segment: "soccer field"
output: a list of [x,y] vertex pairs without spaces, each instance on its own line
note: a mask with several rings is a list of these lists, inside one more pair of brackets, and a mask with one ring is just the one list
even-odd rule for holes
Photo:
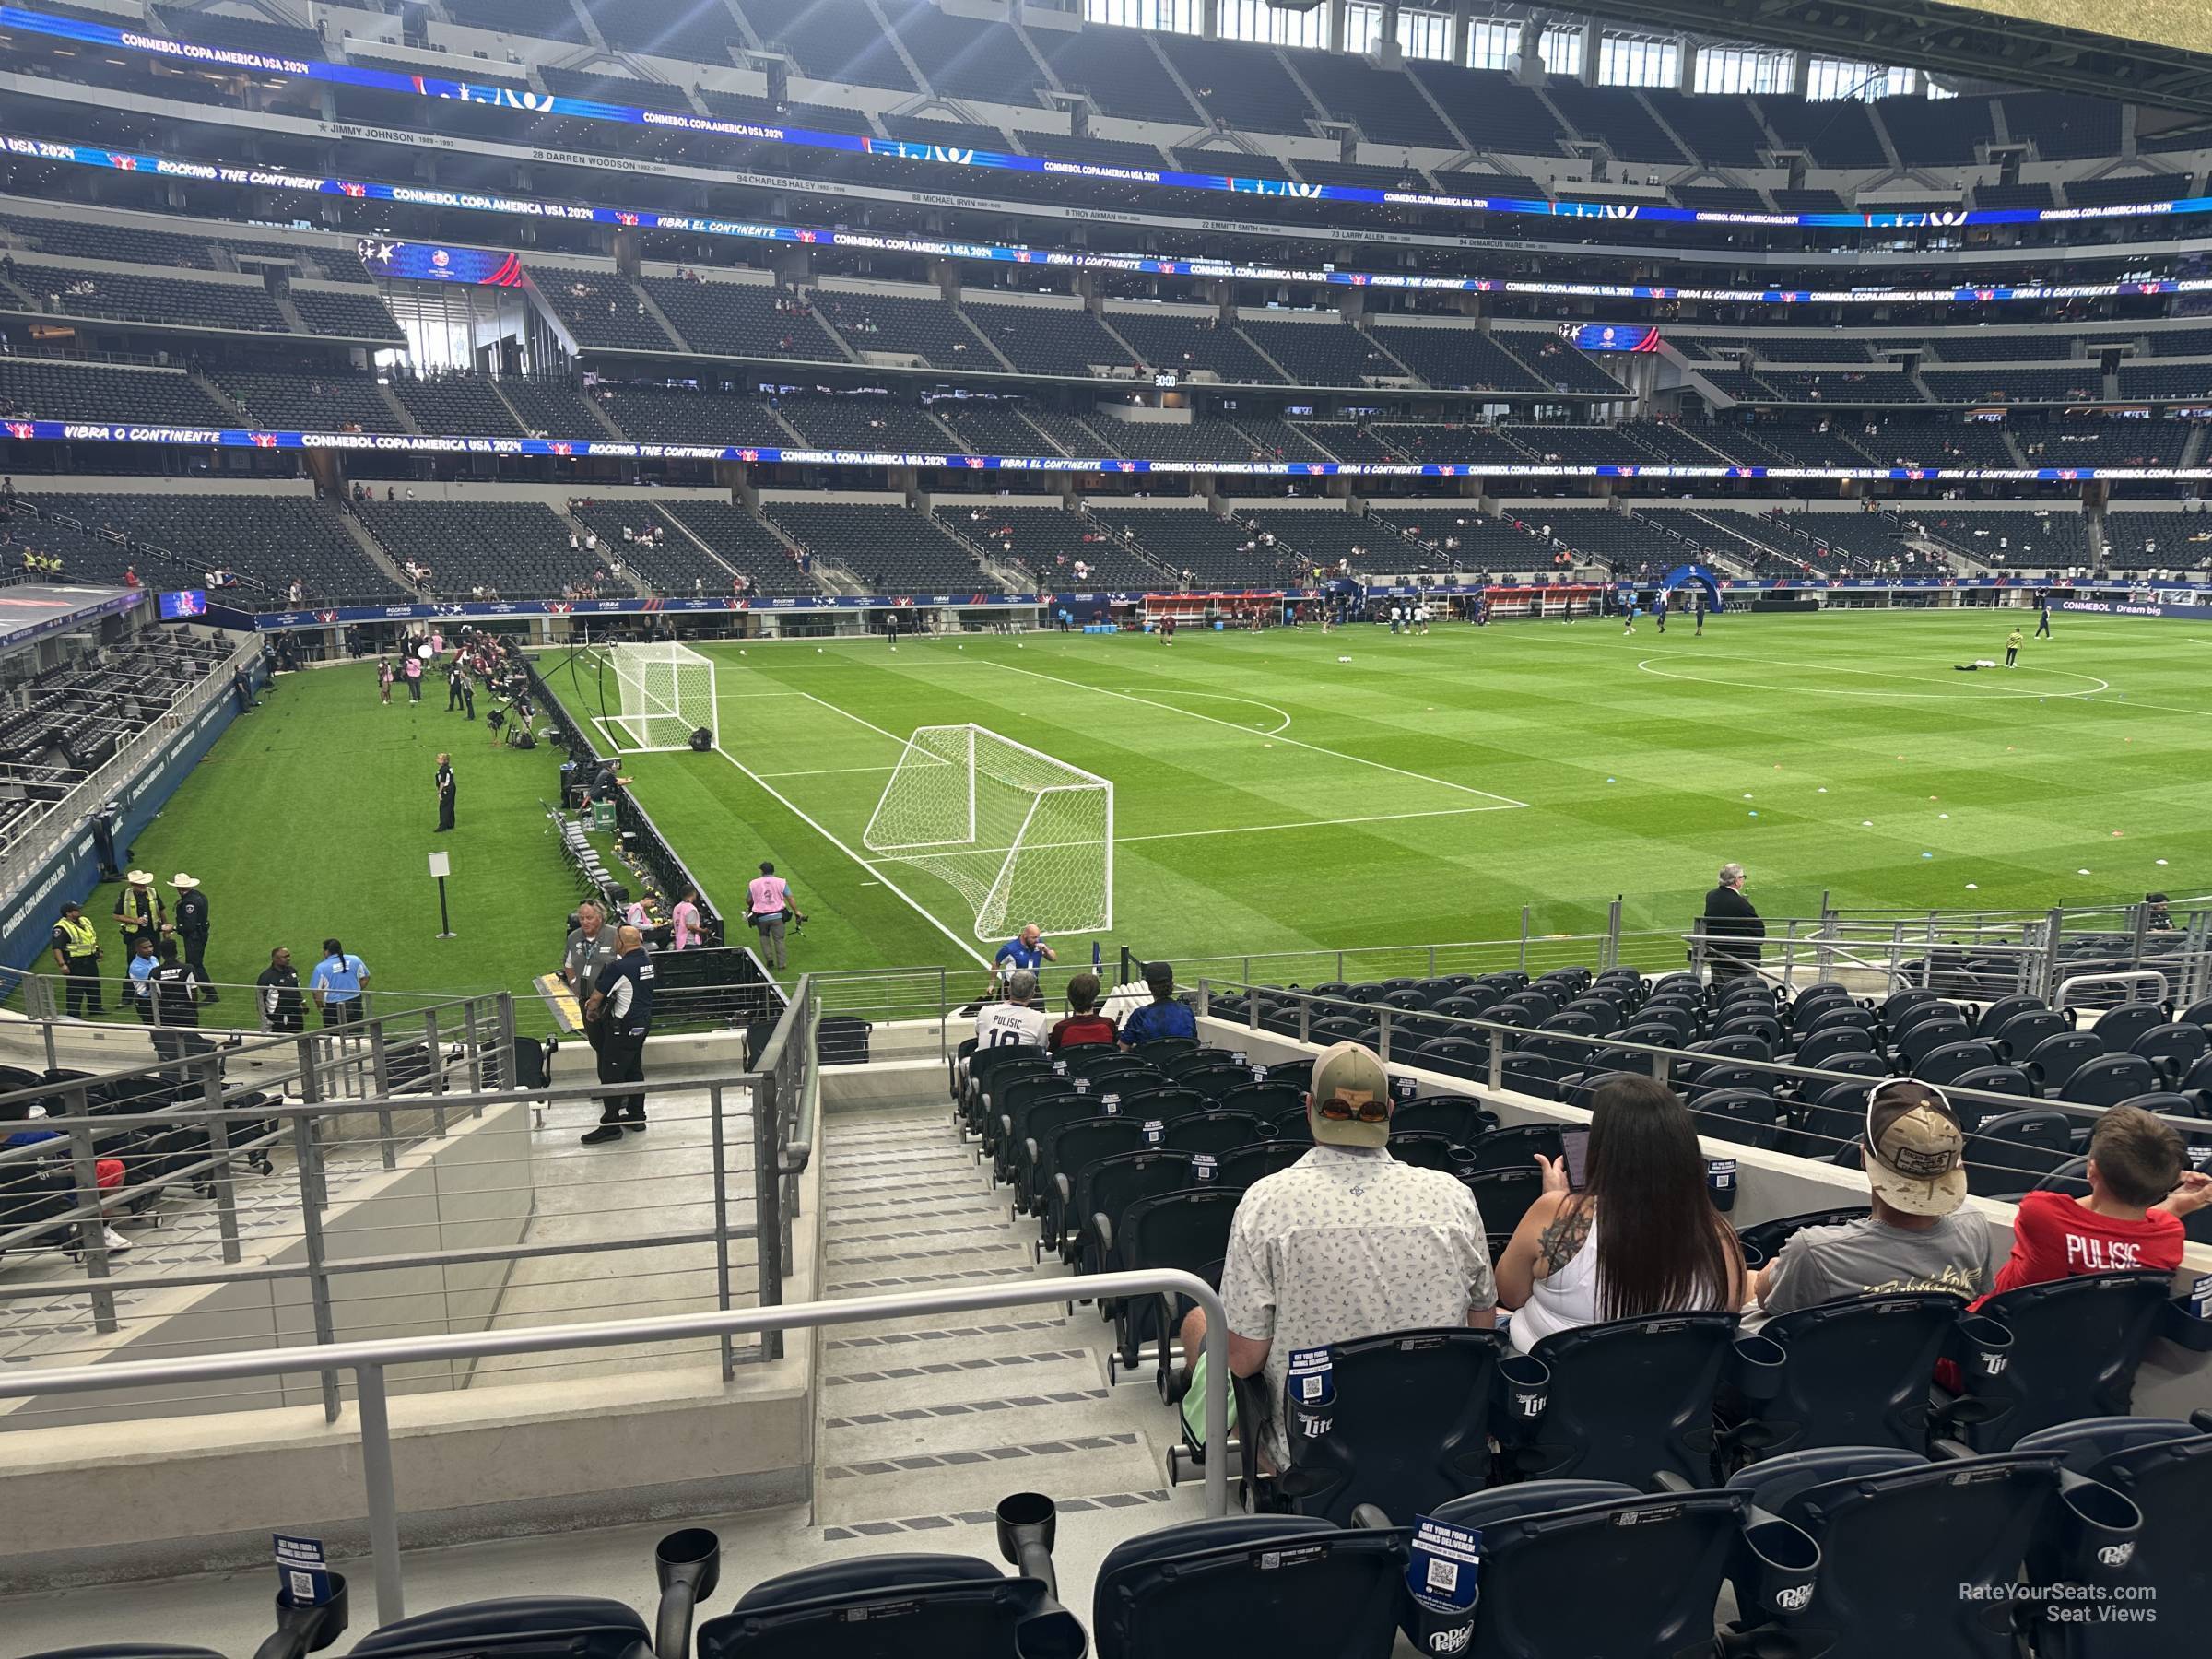
[[[1687,618],[1625,638],[1618,622],[1452,624],[1397,639],[1380,627],[1243,634],[981,637],[714,645],[721,753],[639,755],[626,764],[639,797],[734,920],[757,862],[772,858],[813,921],[792,950],[794,970],[973,961],[973,909],[925,870],[866,853],[862,832],[913,727],[973,722],[1114,782],[1117,818],[1113,944],[1171,956],[1514,938],[1530,906],[1536,933],[1599,931],[1617,895],[1629,930],[1683,928],[1724,859],[1747,865],[1751,895],[1769,917],[1815,914],[1824,891],[1837,907],[2011,907],[2199,893],[2212,849],[2212,642],[2174,623],[2059,618],[2055,640],[2029,641],[2017,668],[1958,672],[1953,665],[2002,657],[2005,635],[2032,612],[1837,613],[1806,617],[1720,616],[1697,639]],[[563,698],[594,707],[602,684],[591,657],[563,653],[540,665]]]

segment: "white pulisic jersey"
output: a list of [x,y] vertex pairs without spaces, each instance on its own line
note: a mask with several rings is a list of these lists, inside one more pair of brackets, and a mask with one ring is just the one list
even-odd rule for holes
[[1013,1045],[1042,1046],[1053,1022],[1043,1010],[1008,1002],[989,1003],[976,1013],[977,1051]]

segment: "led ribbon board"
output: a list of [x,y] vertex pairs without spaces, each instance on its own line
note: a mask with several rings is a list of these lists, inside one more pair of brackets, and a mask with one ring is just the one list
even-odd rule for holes
[[806,227],[570,203],[518,195],[300,174],[0,133],[0,153],[44,161],[259,189],[294,192],[552,221],[665,230],[754,241],[782,242],[1055,268],[1423,291],[1469,292],[1619,300],[1690,300],[1789,305],[1939,303],[1959,305],[2212,292],[2212,276],[2102,283],[1910,288],[1859,287],[1845,289],[1731,288],[1588,283],[1279,266],[1262,264],[1070,251]]
[[213,448],[722,461],[763,465],[846,465],[1035,473],[1381,477],[1604,477],[1665,479],[1771,479],[2048,482],[2212,480],[2212,466],[2080,468],[1816,467],[1646,465],[1642,464],[1240,462],[991,455],[798,448],[641,443],[604,439],[579,440],[217,429],[16,418],[0,422],[0,432],[18,441],[124,442]]
[[1140,183],[1210,192],[1550,218],[1860,229],[2045,223],[2212,212],[2212,196],[2080,208],[1888,210],[1823,213],[1761,213],[1686,208],[1666,205],[1453,195],[1076,162],[647,109],[517,88],[263,53],[0,6],[0,27],[153,56],[182,65],[239,70],[508,109],[533,116],[552,114],[704,134],[802,148],[882,155],[919,163]]

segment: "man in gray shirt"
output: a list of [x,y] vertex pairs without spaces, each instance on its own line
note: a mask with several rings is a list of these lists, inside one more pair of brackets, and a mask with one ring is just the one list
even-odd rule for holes
[[1792,1236],[1773,1261],[1752,1277],[1751,1289],[1769,1317],[1844,1298],[1905,1291],[1947,1291],[1971,1300],[1989,1288],[1992,1267],[1989,1229],[1980,1215],[1959,1212],[1967,1192],[1962,1127],[1941,1091],[1910,1079],[1894,1079],[1872,1090],[1861,1155],[1870,1181],[1872,1215],[1864,1220],[1803,1230]]
[[[568,934],[561,973],[575,997],[580,1011],[586,1006],[597,985],[598,974],[619,957],[616,930],[606,926],[601,906],[588,900],[577,907],[578,926]],[[595,1023],[584,1022],[584,1034],[596,1051],[600,1040]]]

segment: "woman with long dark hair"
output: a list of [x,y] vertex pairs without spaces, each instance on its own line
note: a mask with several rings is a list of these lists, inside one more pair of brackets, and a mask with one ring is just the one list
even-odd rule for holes
[[1594,1090],[1583,1191],[1571,1192],[1563,1160],[1542,1159],[1546,1187],[1495,1264],[1500,1303],[1513,1312],[1509,1333],[1515,1349],[1525,1352],[1545,1336],[1581,1325],[1665,1312],[1741,1309],[1746,1299],[1746,1272],[1735,1234],[1709,1199],[1704,1161],[1688,1112],[1678,1095],[1651,1077],[1622,1074]]

